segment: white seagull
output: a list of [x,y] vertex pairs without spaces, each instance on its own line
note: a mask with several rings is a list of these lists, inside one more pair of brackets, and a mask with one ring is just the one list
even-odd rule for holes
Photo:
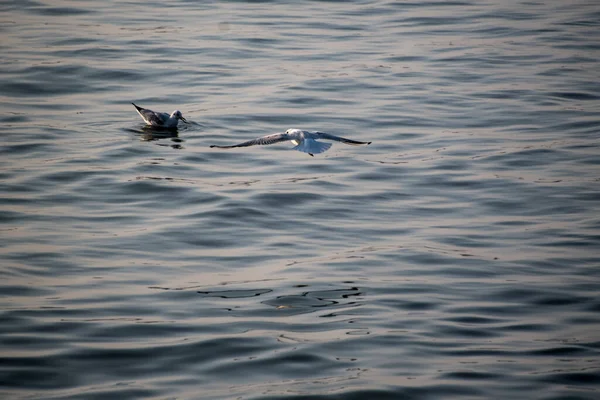
[[147,109],[140,107],[133,103],[131,103],[136,109],[139,114],[142,118],[147,124],[155,127],[172,128],[177,127],[179,119],[187,123],[187,120],[183,117],[181,112],[178,110],[173,111],[171,114],[157,112]]
[[298,129],[289,129],[284,133],[278,133],[265,136],[234,145],[226,146],[211,145],[210,148],[221,148],[226,149],[240,147],[246,147],[256,145],[268,145],[280,142],[290,141],[296,146],[292,149],[307,153],[311,156],[327,151],[331,147],[332,143],[324,143],[317,140],[322,139],[336,141],[351,145],[367,145],[372,143],[352,140],[322,132],[315,132],[305,131]]

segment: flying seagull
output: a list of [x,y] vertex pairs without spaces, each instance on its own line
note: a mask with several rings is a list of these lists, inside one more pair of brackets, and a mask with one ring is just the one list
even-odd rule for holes
[[331,147],[332,143],[326,143],[318,141],[318,139],[337,141],[350,145],[367,145],[371,143],[352,140],[322,132],[315,132],[305,131],[298,129],[289,129],[284,133],[278,133],[265,136],[234,145],[226,146],[211,145],[210,148],[221,148],[226,149],[240,147],[246,147],[256,145],[268,145],[280,142],[290,141],[296,146],[292,149],[307,153],[311,156],[327,151]]
[[157,112],[137,106],[136,104],[132,103],[141,117],[147,124],[155,127],[174,128],[178,126],[178,120],[182,120],[182,121],[187,123],[187,120],[183,117],[181,112],[178,110],[173,111],[171,114]]

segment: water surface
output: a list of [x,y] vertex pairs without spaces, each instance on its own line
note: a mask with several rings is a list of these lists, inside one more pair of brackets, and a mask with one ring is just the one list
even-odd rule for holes
[[[600,251],[600,78],[600,11],[593,1],[501,2],[488,1],[418,2],[366,1],[154,2],[26,1],[1,4],[0,117],[0,237],[0,395],[4,398],[411,399],[461,398],[596,399],[600,396]],[[325,131],[374,144],[357,148],[337,143],[327,152],[313,157],[291,150],[292,144],[225,150],[208,148],[212,144],[232,144],[290,128]],[[190,122],[172,133],[146,129],[130,102],[161,111],[180,109]]]

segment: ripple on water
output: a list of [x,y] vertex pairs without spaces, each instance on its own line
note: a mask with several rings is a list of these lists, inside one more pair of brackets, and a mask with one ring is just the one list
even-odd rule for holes
[[[119,398],[302,399],[495,398],[593,399],[598,398],[598,274],[600,240],[598,160],[598,51],[597,6],[589,3],[525,2],[517,10],[500,4],[468,2],[312,2],[301,9],[284,2],[186,3],[132,5],[124,2],[80,2],[69,7],[26,1],[3,5],[2,42],[4,72],[0,75],[1,132],[0,265],[0,391],[5,398]],[[334,145],[327,153],[311,157],[291,149],[291,143],[223,151],[208,146],[233,143],[293,127],[324,131],[374,143],[369,146]],[[130,101],[159,110],[180,109],[190,122],[168,132],[143,126]]]

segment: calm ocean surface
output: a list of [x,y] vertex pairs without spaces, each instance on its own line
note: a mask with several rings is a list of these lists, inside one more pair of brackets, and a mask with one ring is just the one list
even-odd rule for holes
[[[0,398],[7,399],[575,399],[600,399],[600,4],[596,1],[224,1],[9,1],[0,2],[0,186]],[[221,151],[208,146],[232,144],[290,128],[324,131],[373,144],[356,148],[337,143],[327,152],[314,157],[292,150],[292,143]],[[147,129],[130,102],[168,113],[178,108],[191,123],[172,133]]]

